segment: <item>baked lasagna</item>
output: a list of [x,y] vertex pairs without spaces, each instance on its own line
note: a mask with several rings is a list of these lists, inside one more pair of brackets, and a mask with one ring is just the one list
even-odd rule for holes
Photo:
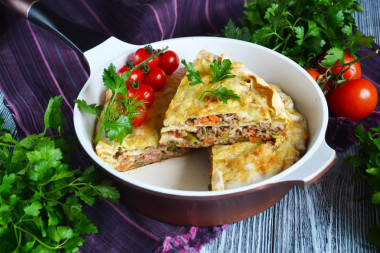
[[[118,171],[125,171],[163,160],[172,157],[176,157],[185,153],[187,149],[177,147],[171,144],[160,144],[160,131],[162,127],[165,112],[167,109],[171,100],[176,92],[179,83],[186,72],[182,69],[170,75],[167,76],[167,82],[165,88],[155,93],[155,99],[153,103],[147,110],[147,115],[143,124],[133,129],[132,133],[126,136],[120,145],[119,140],[110,141],[102,131],[100,139],[95,147],[96,154],[108,164]],[[112,92],[109,90],[106,95],[106,104],[109,100]],[[97,132],[100,128],[98,123]]]
[[[236,77],[224,80],[211,89],[216,89],[220,85],[232,90],[239,96],[241,100],[228,99],[227,104],[211,94],[207,93],[201,100],[199,98],[204,88],[202,85],[191,85],[187,76],[182,79],[177,91],[166,112],[161,135],[160,144],[191,148],[206,147],[219,144],[229,144],[239,141],[249,141],[268,140],[283,133],[292,121],[278,92],[261,78],[247,68],[240,62],[236,62],[230,59],[233,67],[231,74]],[[223,55],[218,56],[202,50],[197,56],[193,63],[194,69],[199,72],[204,83],[210,83],[213,77],[213,73],[210,67],[214,60],[222,61],[228,57]]]
[[235,188],[255,183],[273,176],[293,165],[305,152],[308,134],[306,122],[302,115],[295,111],[291,98],[282,92],[279,87],[271,85],[280,95],[288,113],[291,117],[293,122],[286,131],[269,141],[235,143],[231,145],[216,145],[210,148],[210,158],[211,189],[214,191]]

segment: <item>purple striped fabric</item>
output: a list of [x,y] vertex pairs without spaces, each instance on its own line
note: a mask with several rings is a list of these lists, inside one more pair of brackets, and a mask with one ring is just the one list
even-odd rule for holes
[[[6,99],[6,103],[14,114],[21,137],[33,133],[41,132],[43,128],[42,118],[50,96],[60,95],[64,97],[63,108],[64,115],[68,122],[67,129],[73,133],[72,113],[74,100],[88,77],[85,63],[67,46],[49,32],[30,23],[10,12],[0,5],[0,88]],[[71,0],[61,1],[49,0],[44,2],[67,18],[76,22],[133,44],[143,44],[173,37],[216,34],[227,22],[230,17],[235,20],[242,15],[243,0],[205,0],[201,1],[179,0]],[[91,207],[84,207],[84,211],[99,229],[99,233],[86,236],[86,244],[81,248],[81,252],[157,252],[198,251],[202,245],[218,235],[226,226],[208,227],[187,227],[170,225],[152,219],[134,211],[122,204],[116,204],[105,201],[98,201]],[[330,118],[327,136],[327,142],[338,151],[342,151],[355,141],[352,137],[354,127],[358,124],[342,118]],[[377,56],[363,62],[363,76],[380,85],[380,57]],[[361,122],[368,128],[380,122],[379,107],[376,112]],[[74,159],[76,165],[86,167],[91,164],[79,148]],[[363,49],[360,54],[366,54],[371,50]]]
[[[63,115],[68,121],[67,129],[73,133],[72,113],[75,99],[88,77],[85,64],[74,51],[49,32],[16,16],[0,5],[0,88],[4,95],[6,103],[14,114],[21,137],[43,131],[43,115],[50,96],[63,95]],[[243,0],[228,0],[224,1],[214,0],[199,1],[177,0],[147,0],[143,1],[125,0],[73,0],[59,1],[51,0],[44,2],[70,20],[134,44],[143,44],[173,37],[216,34],[227,22],[229,18],[236,20],[242,13]],[[208,227],[189,227],[169,225],[152,219],[132,210],[121,203],[117,204],[106,201],[98,201],[91,207],[85,206],[84,211],[99,229],[99,233],[86,236],[81,252],[175,252],[179,251],[194,252],[199,250],[201,246],[219,234],[226,226]],[[85,157],[84,153],[79,147],[73,159],[78,166],[87,167],[91,164]]]

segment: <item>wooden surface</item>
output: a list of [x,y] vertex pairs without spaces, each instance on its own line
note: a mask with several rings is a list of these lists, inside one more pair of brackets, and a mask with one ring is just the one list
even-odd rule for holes
[[[283,252],[376,252],[376,248],[367,242],[368,231],[370,226],[380,220],[380,208],[374,208],[369,201],[363,201],[357,200],[366,193],[367,186],[362,182],[358,183],[351,180],[355,169],[344,161],[345,157],[354,154],[355,150],[352,146],[346,153],[338,153],[338,158],[334,166],[319,180],[311,186],[303,187],[294,187],[281,201],[271,208],[256,216],[230,225],[220,236],[202,248],[201,252]],[[376,43],[380,45],[380,0],[358,0],[366,10],[361,13],[355,13],[358,27],[364,34],[376,36]]]

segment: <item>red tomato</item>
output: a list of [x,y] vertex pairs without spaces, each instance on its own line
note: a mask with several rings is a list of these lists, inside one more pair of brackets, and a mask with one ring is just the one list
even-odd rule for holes
[[147,75],[146,73],[143,78],[143,82],[151,86],[153,89],[155,91],[162,90],[160,89],[164,88],[166,81],[166,75],[163,69],[162,69],[158,67],[151,67]]
[[154,92],[153,88],[149,85],[142,83],[140,83],[138,87],[139,88],[128,87],[128,91],[127,93],[129,98],[137,97],[136,98],[137,100],[141,100],[145,102],[146,107],[148,107],[153,103],[154,97]]
[[[143,79],[143,74],[141,68],[139,68],[137,69],[131,73],[128,80],[133,81],[139,81],[137,82],[141,83]],[[121,76],[123,73],[130,70],[125,64],[117,73]],[[128,85],[132,84],[131,83],[127,81],[126,84]]]
[[305,69],[306,73],[307,71],[311,77],[312,77],[316,82],[318,78],[321,74],[315,70],[313,69]]
[[[348,79],[353,80],[361,78],[361,67],[359,62],[355,62],[350,68],[346,67],[345,67],[342,69],[342,67],[337,67],[332,69],[333,72],[335,73],[339,73],[339,71],[349,69],[343,74],[343,77]],[[355,60],[355,58],[351,56],[348,52],[344,51],[344,63],[348,63],[351,62]],[[339,61],[338,61],[333,65],[335,66],[340,65]]]
[[132,118],[131,120],[132,122],[132,126],[135,127],[139,126],[145,121],[146,117],[146,107],[140,106],[138,108],[137,106],[138,114],[137,116]]
[[377,104],[378,100],[378,94],[376,89],[374,85],[369,81],[365,79],[354,79],[356,80],[351,80],[339,86],[328,93],[326,97],[329,107],[330,111],[336,116],[341,117],[345,117],[349,118],[354,121],[362,119],[369,115],[375,108]]
[[[151,56],[151,53],[150,53],[143,48],[139,48],[134,54],[133,59],[133,65],[136,65],[140,63],[145,60]],[[159,62],[159,58],[157,56],[156,58],[152,58],[152,59],[148,61],[147,65],[151,66],[149,67],[158,66]]]
[[[317,71],[313,69],[305,69],[305,71],[307,71],[315,81],[323,82],[322,81],[326,78],[323,76],[318,79],[318,77],[322,74]],[[333,84],[331,80],[329,81],[328,81],[322,85],[320,84],[323,92],[326,92],[331,89]]]
[[[344,78],[348,79],[353,80],[361,78],[361,67],[359,62],[355,62],[349,69],[348,68],[349,67],[336,67],[331,69],[334,73],[338,74],[343,68],[342,73],[344,70],[348,69],[344,74],[343,75]],[[350,55],[347,51],[344,51],[344,63],[348,63],[354,61],[355,59],[354,57]],[[341,65],[338,60],[334,65],[335,66]],[[321,69],[321,72],[323,73],[327,70],[325,69]],[[323,55],[320,59],[320,61],[322,61],[325,55]]]
[[160,57],[159,62],[159,67],[162,68],[167,75],[171,74],[178,68],[179,64],[179,58],[176,53],[170,50],[167,50],[169,51],[165,51]]

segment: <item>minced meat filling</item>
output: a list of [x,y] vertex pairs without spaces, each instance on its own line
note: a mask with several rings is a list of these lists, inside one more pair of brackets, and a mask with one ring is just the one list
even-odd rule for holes
[[270,123],[266,122],[262,122],[260,126],[245,126],[237,129],[231,126],[203,126],[197,127],[195,132],[177,131],[169,132],[177,138],[182,138],[186,140],[193,143],[200,142],[207,140],[207,142],[213,142],[214,144],[221,143],[230,143],[234,142],[238,138],[243,138],[244,140],[248,140],[251,138],[258,138],[266,140],[271,139],[273,135],[278,135],[284,130],[284,126],[280,126],[270,129]]
[[115,153],[114,158],[119,164],[116,169],[120,171],[124,171],[160,161],[172,157],[176,157],[180,155],[185,153],[188,149],[180,148],[173,146],[158,146],[162,149],[157,151],[157,147],[148,147],[145,149],[143,154],[135,155],[127,155],[127,153],[119,151],[120,152]]
[[242,119],[233,113],[229,113],[227,114],[217,114],[209,116],[198,118],[193,118],[189,119],[184,122],[185,125],[192,126],[200,124],[207,124],[205,125],[212,124],[217,122],[221,123],[222,122],[228,124],[235,124],[237,123]]

